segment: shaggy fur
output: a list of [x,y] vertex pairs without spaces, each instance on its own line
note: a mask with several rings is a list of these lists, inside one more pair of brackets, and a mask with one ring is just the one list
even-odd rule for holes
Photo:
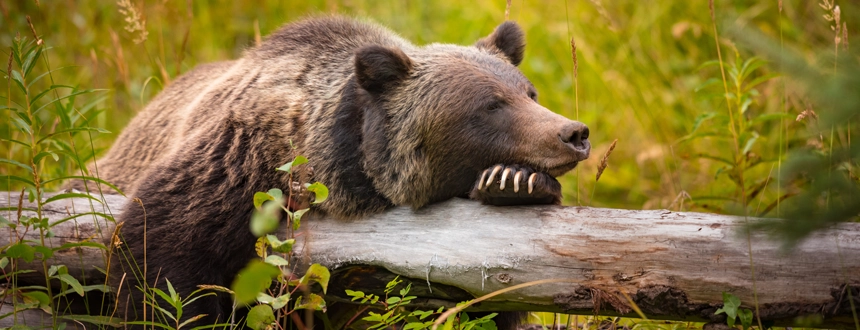
[[[254,238],[247,228],[254,192],[275,187],[289,189],[287,174],[273,170],[299,154],[307,156],[313,169],[313,180],[326,184],[330,190],[329,200],[319,205],[317,210],[339,218],[353,218],[379,212],[398,204],[419,208],[427,204],[469,194],[487,203],[509,204],[554,203],[560,199],[560,187],[554,177],[563,174],[588,156],[587,127],[555,114],[536,103],[536,90],[515,66],[523,60],[524,34],[516,24],[507,21],[473,47],[438,44],[417,47],[379,26],[344,18],[313,18],[284,26],[238,60],[202,65],[173,82],[132,121],[99,164],[100,175],[142,201],[143,207],[130,203],[122,215],[122,233],[129,252],[112,274],[114,286],[134,262],[143,265],[145,233],[148,284],[158,279],[160,288],[168,278],[183,297],[203,283],[229,286],[235,275],[254,256]],[[538,174],[535,188],[542,198],[497,187],[478,189],[476,181],[484,170],[501,163]],[[202,298],[186,308],[183,315],[209,314],[202,322],[224,321],[232,310],[229,296]],[[140,280],[128,274],[120,299],[129,319],[138,319],[141,306]]]

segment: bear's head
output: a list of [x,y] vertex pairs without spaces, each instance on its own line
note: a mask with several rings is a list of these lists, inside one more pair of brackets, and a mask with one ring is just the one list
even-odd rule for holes
[[582,123],[570,120],[543,107],[537,101],[537,92],[532,84],[516,67],[522,62],[525,44],[523,30],[514,22],[504,22],[493,33],[469,47],[441,44],[433,44],[422,47],[399,48],[376,45],[363,46],[355,55],[355,79],[364,93],[363,121],[361,149],[364,170],[380,193],[397,205],[410,205],[417,208],[427,204],[467,194],[482,171],[495,164],[513,164],[527,166],[555,177],[566,173],[589,156],[588,128]]

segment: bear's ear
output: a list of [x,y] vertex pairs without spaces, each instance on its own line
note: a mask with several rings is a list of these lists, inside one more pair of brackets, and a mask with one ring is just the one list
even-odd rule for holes
[[362,88],[373,94],[378,94],[395,85],[408,77],[413,65],[412,61],[402,50],[395,48],[389,48],[377,45],[364,46],[356,52],[355,61],[355,70],[357,81]]
[[515,66],[519,65],[523,59],[525,44],[525,40],[524,33],[520,26],[512,21],[506,21],[497,27],[492,34],[477,41],[475,45],[476,47],[492,51],[501,51],[508,59]]

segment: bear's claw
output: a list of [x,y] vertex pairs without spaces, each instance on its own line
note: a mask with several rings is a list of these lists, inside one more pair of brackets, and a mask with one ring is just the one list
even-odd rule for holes
[[[531,168],[517,165],[505,165],[499,164],[483,170],[470,194],[471,198],[482,201],[484,204],[497,205],[555,204],[559,203],[561,199],[561,187],[557,180],[548,174],[535,171]],[[513,185],[513,190],[505,190],[511,180]],[[527,190],[521,192],[520,187],[525,182]]]

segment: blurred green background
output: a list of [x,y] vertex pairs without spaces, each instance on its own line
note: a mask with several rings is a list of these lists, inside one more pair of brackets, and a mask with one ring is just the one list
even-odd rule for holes
[[[856,127],[821,128],[814,121],[794,120],[804,110],[823,112],[807,97],[805,85],[781,76],[783,62],[770,58],[748,61],[761,53],[754,42],[740,42],[744,33],[723,31],[756,31],[774,45],[784,44],[776,53],[793,53],[815,66],[833,69],[834,55],[857,61],[842,44],[835,54],[833,22],[822,17],[829,12],[814,1],[715,1],[713,10],[720,36],[716,40],[708,1],[577,0],[557,1],[512,0],[508,16],[526,30],[528,44],[522,70],[538,88],[542,105],[590,125],[593,157],[562,178],[566,204],[637,209],[665,208],[716,212],[737,212],[746,201],[748,213],[778,215],[779,195],[787,202],[807,183],[777,180],[784,161],[793,150],[811,150],[825,154],[856,139]],[[79,143],[82,147],[102,153],[130,119],[169,82],[200,63],[237,58],[262,37],[284,24],[309,15],[332,13],[371,18],[418,44],[441,43],[471,44],[505,19],[505,0],[445,1],[378,1],[356,0],[328,1],[96,1],[20,0],[0,3],[0,46],[5,57],[15,35],[34,38],[25,16],[30,16],[36,32],[49,48],[47,62],[35,70],[57,69],[51,76],[53,83],[108,90],[79,98],[75,102],[97,101],[90,123],[114,133],[97,135],[93,144]],[[858,35],[860,4],[837,0],[849,40]],[[718,39],[730,88],[733,92],[732,67],[748,89],[725,98],[719,65],[709,65],[717,56]],[[20,147],[4,142],[0,147],[0,157],[22,160],[28,159]],[[594,178],[603,155],[614,138],[619,140],[598,183]],[[578,64],[575,94],[570,39],[575,38]],[[4,118],[0,132],[6,138],[21,134]],[[7,91],[9,80],[3,79],[3,103],[21,96]],[[71,170],[72,165],[52,165],[48,156],[43,167],[57,171]],[[856,184],[855,164],[850,161],[845,170]],[[0,174],[15,174],[18,169],[2,163]],[[0,190],[19,189],[13,183],[1,182]],[[41,129],[51,131],[50,117]],[[148,33],[143,40],[140,27]]]

